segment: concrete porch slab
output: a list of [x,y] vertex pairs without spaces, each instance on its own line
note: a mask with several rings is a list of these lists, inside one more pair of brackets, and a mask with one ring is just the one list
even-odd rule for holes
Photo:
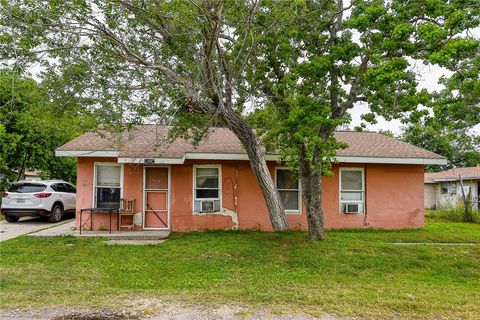
[[165,239],[161,240],[141,240],[135,239],[137,240],[108,240],[103,242],[107,244],[108,245],[153,245],[160,244],[166,241]]
[[133,231],[112,231],[112,234],[108,231],[84,231],[80,234],[78,230],[75,230],[75,223],[74,219],[69,221],[63,222],[28,234],[29,236],[42,237],[68,236],[83,237],[101,237],[106,239],[132,241],[138,240],[147,241],[156,241],[168,238],[170,231],[166,230],[155,230]]
[[159,240],[166,239],[170,235],[170,231],[162,230],[147,230],[143,231],[112,231],[112,234],[108,231],[82,231],[81,235],[77,230],[72,236],[79,237],[101,237],[106,239],[119,240]]

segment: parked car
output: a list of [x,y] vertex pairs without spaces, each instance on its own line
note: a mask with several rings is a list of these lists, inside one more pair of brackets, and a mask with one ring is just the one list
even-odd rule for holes
[[49,222],[56,222],[60,221],[65,213],[74,212],[76,204],[76,189],[70,184],[62,180],[30,181],[23,180],[12,184],[8,190],[2,194],[1,213],[5,216],[5,220],[9,222],[17,222],[20,217],[28,216],[41,217],[48,217]]

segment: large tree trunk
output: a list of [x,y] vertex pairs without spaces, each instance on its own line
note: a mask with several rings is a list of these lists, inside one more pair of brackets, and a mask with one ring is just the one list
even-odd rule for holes
[[307,160],[305,158],[304,154],[302,154],[299,165],[301,187],[302,189],[302,196],[306,210],[309,238],[312,240],[320,240],[325,238],[323,212],[321,207],[322,201],[322,177],[320,172],[312,171]]
[[25,156],[20,169],[18,171],[17,177],[17,181],[24,179],[24,174],[26,170],[25,168],[28,161],[30,157],[30,153],[27,151],[25,154]]
[[283,204],[279,195],[267,166],[265,159],[265,149],[251,127],[232,110],[227,108],[223,108],[219,115],[224,119],[230,129],[239,139],[242,143],[249,157],[252,169],[256,178],[257,182],[261,189],[268,209],[272,226],[274,230],[288,230],[288,225]]

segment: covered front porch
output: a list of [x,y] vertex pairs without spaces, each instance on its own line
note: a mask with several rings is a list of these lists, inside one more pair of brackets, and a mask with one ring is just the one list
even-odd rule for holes
[[[158,165],[128,164],[122,164],[112,159],[102,159],[102,161],[94,161],[87,165],[79,164],[78,171],[79,183],[82,190],[91,189],[91,193],[87,192],[82,193],[77,199],[76,224],[76,233],[82,236],[90,236],[94,235],[103,236],[122,237],[126,232],[131,236],[140,235],[146,237],[150,235],[156,237],[165,235],[171,230],[170,215],[170,167]],[[93,177],[93,181],[87,181],[88,177]],[[92,199],[87,199],[90,194]]]

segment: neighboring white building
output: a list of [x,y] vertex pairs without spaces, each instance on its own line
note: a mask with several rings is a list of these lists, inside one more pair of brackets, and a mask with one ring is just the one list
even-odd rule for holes
[[26,171],[24,174],[24,180],[31,181],[38,181],[42,180],[42,179],[38,173],[34,171]]
[[463,197],[461,188],[460,177],[461,175],[463,181],[465,194],[467,199],[471,199],[475,208],[479,209],[480,189],[480,164],[475,167],[456,168],[445,171],[432,173],[425,173],[425,190],[424,201],[426,209],[432,209],[449,206],[455,206]]

